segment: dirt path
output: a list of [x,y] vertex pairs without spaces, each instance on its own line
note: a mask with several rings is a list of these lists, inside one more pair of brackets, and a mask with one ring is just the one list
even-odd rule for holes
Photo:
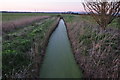
[[[44,19],[51,17],[49,16],[38,16],[34,17],[24,18],[12,21],[7,22],[3,22],[2,25],[2,30],[5,31],[9,31],[16,28],[23,26],[25,26],[34,22]],[[1,26],[0,25],[0,27],[1,27]]]

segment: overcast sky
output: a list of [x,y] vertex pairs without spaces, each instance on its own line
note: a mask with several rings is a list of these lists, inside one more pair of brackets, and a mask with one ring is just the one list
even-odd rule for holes
[[83,0],[0,0],[0,11],[84,11],[82,4],[81,4]]

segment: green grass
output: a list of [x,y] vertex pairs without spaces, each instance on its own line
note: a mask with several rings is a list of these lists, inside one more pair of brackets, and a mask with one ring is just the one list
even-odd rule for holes
[[108,27],[110,27],[120,29],[120,17],[119,17],[115,19],[114,19],[111,24],[108,25]]
[[[54,21],[49,19],[50,20],[48,20],[44,22],[42,22],[44,23],[40,25],[36,25],[36,23],[35,23],[31,26],[24,27],[26,28],[26,29],[30,27],[31,28],[27,30],[29,31],[25,31],[27,32],[21,35],[19,35],[22,30],[24,30],[24,28],[20,29],[18,29],[18,30],[14,32],[10,32],[10,33],[4,36],[5,38],[6,36],[10,38],[8,39],[4,39],[3,44],[2,57],[3,55],[3,75],[4,73],[3,77],[5,74],[10,75],[12,74],[10,73],[15,73],[16,71],[16,73],[28,66],[31,62],[30,55],[29,57],[28,50],[29,52],[34,42],[34,39],[38,39],[42,42],[43,40],[44,42],[45,34],[48,30],[50,26],[51,25],[52,25]],[[11,71],[15,70],[14,71],[14,72]]]
[[[70,15],[63,15],[66,21],[67,22],[80,21],[86,21],[92,24],[97,24],[92,16],[88,15],[72,15],[68,14]],[[118,17],[114,19],[107,27],[108,28],[113,28],[120,29],[120,17]]]
[[75,15],[68,14],[64,14],[62,15],[66,22],[72,22],[74,20],[75,16]]
[[35,16],[53,16],[58,14],[54,14],[44,13],[2,13],[2,21],[4,22],[5,21],[18,20],[18,19],[30,17]]

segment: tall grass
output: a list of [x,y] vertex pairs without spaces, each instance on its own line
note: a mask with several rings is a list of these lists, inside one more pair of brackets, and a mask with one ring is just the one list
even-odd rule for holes
[[110,25],[111,27],[108,26],[108,27],[105,31],[101,32],[100,28],[95,24],[97,23],[90,22],[93,20],[88,20],[91,18],[87,16],[75,16],[72,22],[68,22],[66,23],[70,26],[67,26],[68,31],[71,43],[72,43],[72,45],[75,56],[77,62],[83,70],[85,75],[85,77],[98,78],[118,78],[119,74],[119,60],[120,54],[119,56],[120,50],[119,43],[120,39],[119,28],[117,19],[114,20]]

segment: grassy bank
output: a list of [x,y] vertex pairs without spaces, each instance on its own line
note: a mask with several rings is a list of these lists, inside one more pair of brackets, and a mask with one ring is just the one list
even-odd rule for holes
[[[47,35],[49,30],[50,30],[54,23],[55,25],[56,21],[57,18],[53,17],[53,18],[46,19],[44,20],[33,24],[16,30],[13,32],[8,33],[3,35],[3,45],[2,43],[3,47],[2,53],[3,59],[3,65],[2,69],[3,73],[3,77],[26,77],[26,75],[30,77],[35,76],[37,74],[31,74],[33,75],[31,76],[30,70],[32,70],[33,69],[33,72],[34,73],[35,73],[34,70],[35,69],[31,68],[34,67],[34,62],[36,58],[36,56],[41,56],[44,54],[41,54],[43,50],[44,46],[43,44],[45,40],[46,35]],[[40,58],[39,61],[40,63]]]
[[118,59],[119,61],[120,55],[119,56],[120,51],[119,43],[120,39],[119,28],[120,26],[117,18],[107,27],[106,31],[101,32],[99,27],[98,26],[90,16],[80,15],[82,16],[76,16],[72,15],[70,16],[66,16],[64,17],[67,24],[68,33],[70,38],[70,40],[72,44],[73,49],[76,61],[82,69],[84,74],[84,77],[97,78],[118,78],[118,66],[120,65]]

